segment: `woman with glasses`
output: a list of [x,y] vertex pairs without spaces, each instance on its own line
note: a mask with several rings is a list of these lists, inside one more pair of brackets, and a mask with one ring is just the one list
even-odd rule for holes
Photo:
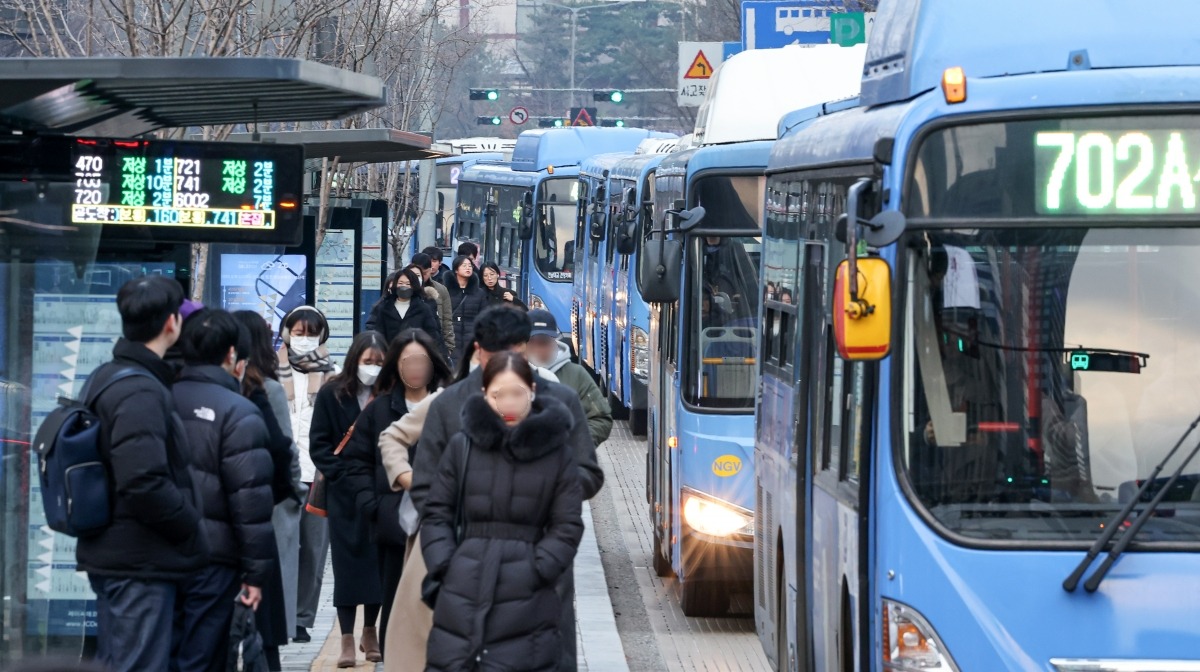
[[380,631],[386,633],[389,617],[405,559],[407,535],[401,525],[399,511],[403,493],[392,491],[378,448],[379,434],[451,380],[451,371],[434,339],[423,330],[408,329],[401,332],[390,343],[375,385],[375,399],[366,407],[342,456],[345,460],[345,485],[356,493],[358,510],[371,524],[371,535],[378,548],[383,597]]

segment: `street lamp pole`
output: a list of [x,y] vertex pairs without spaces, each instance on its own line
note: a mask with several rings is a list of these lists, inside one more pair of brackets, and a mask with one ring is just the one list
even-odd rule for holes
[[534,3],[537,5],[551,6],[568,11],[571,17],[570,63],[569,67],[571,96],[570,101],[570,107],[575,107],[576,83],[576,60],[578,13],[586,10],[624,5],[645,0],[620,0],[601,4],[578,7],[549,2]]

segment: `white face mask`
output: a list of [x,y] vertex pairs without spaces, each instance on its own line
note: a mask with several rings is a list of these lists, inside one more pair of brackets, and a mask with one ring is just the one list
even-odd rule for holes
[[380,365],[359,365],[357,375],[361,383],[368,386],[373,385],[377,379],[382,369]]
[[306,336],[292,336],[289,348],[294,352],[301,355],[307,354],[317,350],[320,345],[320,340],[318,337]]

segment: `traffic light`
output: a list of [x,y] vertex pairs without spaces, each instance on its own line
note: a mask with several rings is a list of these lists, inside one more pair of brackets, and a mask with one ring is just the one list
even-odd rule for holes
[[620,90],[607,90],[603,91],[593,91],[593,100],[597,102],[611,102],[617,104],[623,103],[624,98],[624,93]]
[[499,91],[496,89],[469,89],[469,96],[470,100],[479,100],[496,101],[499,97]]
[[600,121],[600,125],[606,127],[625,127],[625,122],[621,119],[603,119]]
[[538,121],[539,128],[553,128],[562,127],[566,124],[562,118],[543,118]]
[[502,121],[501,116],[477,116],[476,121],[477,125],[501,125]]

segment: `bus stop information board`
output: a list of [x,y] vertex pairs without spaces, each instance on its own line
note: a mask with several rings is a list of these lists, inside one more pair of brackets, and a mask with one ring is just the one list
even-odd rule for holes
[[238,147],[228,145],[138,140],[104,140],[77,139],[73,149],[72,160],[75,184],[71,221],[78,224],[123,224],[198,227],[225,227],[273,230],[280,210],[297,210],[299,195],[294,191],[282,197],[276,178],[278,161],[272,156],[254,156]]
[[75,225],[105,225],[105,236],[115,239],[151,239],[163,242],[233,242],[296,246],[302,239],[301,203],[304,151],[301,146],[288,144],[226,143],[131,139],[125,140],[39,135],[0,146],[0,173],[54,187],[53,203],[66,201],[64,219]]

